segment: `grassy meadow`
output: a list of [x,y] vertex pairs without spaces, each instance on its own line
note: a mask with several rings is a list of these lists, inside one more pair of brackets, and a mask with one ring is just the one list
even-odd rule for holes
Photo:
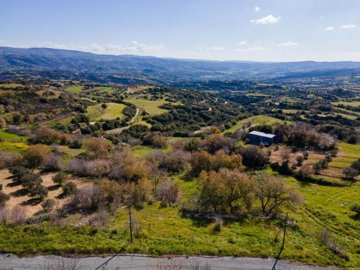
[[66,90],[68,92],[74,94],[80,94],[83,89],[83,86],[79,85],[72,85],[74,86],[67,87]]
[[0,140],[1,138],[0,145],[0,149],[1,151],[12,152],[22,152],[28,148],[28,146],[26,142],[27,138],[24,136],[20,136],[15,134],[9,133],[3,130],[0,130]]
[[[117,251],[158,255],[173,254],[254,256],[267,257],[276,255],[281,245],[281,226],[275,221],[249,217],[234,221],[226,220],[220,233],[214,231],[214,224],[212,220],[204,221],[181,217],[178,207],[163,208],[158,203],[146,204],[143,209],[133,211],[136,229],[134,244],[129,243],[128,218],[127,208],[120,208],[115,216],[109,219],[106,226],[99,228],[85,226],[75,227],[68,225],[53,226],[45,222],[39,225],[0,226],[0,249],[19,254],[40,253],[60,253],[101,254],[112,253]],[[330,265],[335,263],[348,269],[355,269],[360,263],[360,222],[352,218],[352,214],[349,209],[352,204],[360,202],[360,184],[347,187],[332,187],[313,184],[305,184],[287,176],[286,181],[290,184],[300,189],[304,197],[304,205],[289,213],[290,223],[288,231],[285,249],[282,257],[285,259],[320,265]],[[183,181],[180,176],[174,176],[176,182],[181,185],[185,199],[197,190],[195,181]],[[341,247],[341,254],[335,254],[321,239],[321,235],[326,233],[333,243]],[[80,220],[80,216],[70,216],[66,224],[76,224]]]
[[141,98],[128,98],[130,99],[126,99],[123,101],[128,102],[133,104],[137,107],[143,110],[149,114],[152,115],[156,115],[161,114],[167,112],[167,110],[158,107],[168,102],[163,99],[155,100],[149,100]]
[[102,108],[102,104],[93,105],[88,107],[87,109],[87,113],[86,113],[90,120],[91,121],[95,122],[103,120],[112,120],[118,118],[122,119],[122,112],[123,110],[126,106],[122,104],[114,103],[106,103],[107,107],[106,108]]
[[282,123],[286,122],[280,119],[265,115],[255,115],[257,116],[252,116],[245,119],[238,121],[234,126],[224,131],[227,132],[234,132],[238,129],[242,127],[244,124],[251,123],[252,126],[266,125],[270,125],[276,123]]

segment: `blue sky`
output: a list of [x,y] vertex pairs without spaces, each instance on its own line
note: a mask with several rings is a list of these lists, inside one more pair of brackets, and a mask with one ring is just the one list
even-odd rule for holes
[[19,47],[48,47],[81,50],[104,54],[130,54],[199,59],[233,60],[280,61],[318,60],[322,61],[345,60],[360,61],[360,0],[116,0],[0,0],[0,45]]

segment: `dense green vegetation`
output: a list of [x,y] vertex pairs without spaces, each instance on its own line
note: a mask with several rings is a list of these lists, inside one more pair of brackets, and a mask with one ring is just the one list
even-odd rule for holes
[[[95,84],[64,81],[29,81],[2,83],[3,89],[0,95],[0,185],[0,250],[20,254],[106,254],[118,251],[156,255],[172,254],[223,255],[274,257],[279,251],[285,213],[289,214],[288,233],[283,258],[318,265],[335,265],[354,270],[360,263],[360,225],[358,215],[360,200],[360,139],[358,110],[356,105],[360,97],[357,92],[330,88],[326,91],[308,93],[307,88],[290,90],[288,86],[275,83],[230,82],[187,83],[187,86],[203,87],[204,92],[153,85],[126,87],[122,85]],[[277,139],[275,144],[268,147],[251,145],[247,134],[254,130],[275,134]],[[133,212],[134,243],[129,242],[128,208]],[[237,91],[227,91],[235,86]]]

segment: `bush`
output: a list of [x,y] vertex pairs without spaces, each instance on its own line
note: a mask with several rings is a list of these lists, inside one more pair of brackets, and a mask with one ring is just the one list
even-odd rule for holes
[[91,158],[89,159],[101,158],[105,158],[108,154],[109,142],[106,140],[102,138],[98,138],[93,137],[85,139],[83,144],[86,150],[87,155]]
[[65,173],[61,171],[61,172],[58,173],[52,177],[52,179],[54,182],[55,183],[59,185],[62,185],[66,178],[66,173]]
[[19,153],[13,152],[6,152],[0,151],[0,169],[12,167],[17,165],[21,163],[22,157]]
[[10,196],[6,194],[2,191],[0,191],[0,207],[3,207],[10,198]]
[[159,200],[161,201],[161,206],[165,207],[168,206],[172,205],[176,203],[180,200],[181,194],[181,190],[179,185],[173,183],[173,182],[169,180],[160,184],[160,185],[155,192],[155,197]]
[[43,201],[41,205],[44,211],[48,212],[52,211],[55,205],[55,200],[53,199],[48,199],[44,201],[44,203]]
[[221,232],[223,224],[223,220],[221,216],[220,215],[216,215],[214,218],[214,224],[215,222],[213,230],[215,233]]
[[8,218],[8,222],[12,224],[23,224],[25,223],[27,218],[26,214],[26,210],[25,207],[18,205],[16,205],[10,210]]
[[153,146],[157,148],[165,148],[167,147],[167,143],[166,138],[161,135],[162,134],[157,133],[153,133],[145,136],[144,137],[142,140],[143,140],[144,145],[149,145]]
[[29,187],[29,195],[32,197],[34,197],[40,200],[42,200],[46,197],[48,193],[48,189],[46,187],[39,183],[37,183]]
[[62,187],[63,192],[62,194],[64,197],[67,196],[75,194],[75,193],[77,189],[76,184],[72,182],[69,182],[65,183]]
[[344,168],[343,171],[344,178],[349,179],[354,179],[357,175],[358,177],[359,172],[355,169],[351,167],[346,167],[348,168]]
[[79,176],[92,177],[96,178],[104,176],[110,173],[111,169],[111,161],[107,160],[100,159],[87,161],[82,159],[75,159],[71,161],[70,161],[68,165],[67,166],[67,170],[72,173]]
[[360,219],[360,205],[355,205],[351,207],[351,211],[355,212],[355,218]]
[[251,145],[249,146],[240,148],[236,151],[242,156],[242,161],[243,165],[249,168],[263,168],[268,162],[268,156],[257,146]]
[[28,148],[25,152],[23,158],[26,166],[30,168],[35,168],[40,166],[48,155],[50,155],[51,151],[50,150],[47,146],[39,144],[35,145],[33,145]]
[[45,169],[53,171],[61,170],[63,166],[62,158],[58,155],[54,154],[51,154],[44,158],[42,165]]
[[104,206],[106,202],[105,195],[103,190],[100,186],[93,184],[89,184],[77,190],[73,199],[70,204],[71,207],[76,209],[80,209],[86,211],[91,211],[91,212],[95,211],[100,208],[104,207]]

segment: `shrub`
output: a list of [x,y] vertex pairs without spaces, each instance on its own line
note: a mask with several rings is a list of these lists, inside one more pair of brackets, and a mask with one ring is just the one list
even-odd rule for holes
[[156,133],[152,133],[147,135],[142,139],[144,144],[145,145],[149,145],[153,146],[157,148],[165,148],[167,147],[167,143],[166,138],[161,135],[162,134]]
[[216,215],[214,218],[214,224],[215,222],[214,226],[213,231],[217,233],[220,232],[221,232],[223,224],[223,220],[221,216],[220,215]]
[[108,141],[102,138],[98,138],[92,137],[84,140],[83,144],[86,150],[87,155],[92,159],[99,158],[104,158],[108,155],[108,151],[109,145]]
[[41,144],[36,144],[38,145],[33,145],[28,148],[25,152],[23,158],[26,166],[31,168],[35,168],[40,166],[47,156],[51,153],[50,149],[46,146]]
[[18,205],[16,205],[10,210],[8,218],[8,222],[12,224],[23,224],[25,223],[27,218],[26,214],[26,210],[25,207]]
[[48,199],[44,201],[44,203],[43,201],[41,205],[44,211],[48,212],[52,211],[55,205],[55,200],[53,199]]
[[355,218],[360,219],[360,205],[355,205],[351,207],[351,211],[355,212]]
[[59,155],[55,154],[51,154],[44,158],[42,165],[45,169],[53,171],[61,170],[63,166],[62,158]]
[[94,177],[96,177],[95,178],[104,176],[110,173],[111,169],[111,161],[107,160],[100,159],[87,161],[82,159],[75,159],[71,161],[70,161],[68,165],[67,166],[67,170],[72,173],[79,176]]
[[22,157],[19,153],[13,152],[6,152],[0,151],[0,169],[12,167],[17,165],[21,163]]
[[65,183],[62,187],[63,192],[62,194],[64,197],[67,196],[74,194],[75,194],[75,193],[77,189],[76,184],[72,182],[69,182]]
[[44,186],[39,183],[37,183],[33,185],[29,188],[29,195],[32,197],[34,197],[40,200],[42,200],[46,197],[48,193],[48,189]]
[[115,150],[112,156],[112,167],[109,173],[109,178],[119,181],[127,181],[136,182],[143,178],[147,177],[147,169],[145,165],[141,162],[137,161],[133,156],[128,148],[123,148]]
[[39,127],[39,128],[35,130],[31,137],[30,142],[34,144],[46,144],[48,145],[56,143],[66,144],[67,143],[69,139],[69,135],[60,132],[46,127]]
[[242,156],[242,161],[243,165],[249,168],[263,168],[268,162],[268,156],[257,146],[251,145],[249,146],[240,148],[236,151]]
[[159,168],[167,170],[170,173],[177,173],[183,171],[187,169],[189,164],[190,154],[181,150],[175,150],[175,151],[168,153],[163,153],[163,154]]
[[66,174],[65,173],[61,171],[61,172],[58,173],[52,177],[52,179],[54,182],[55,183],[59,185],[62,185],[66,178]]
[[71,207],[76,209],[80,209],[86,211],[95,211],[100,208],[102,208],[105,204],[106,200],[105,199],[105,195],[103,190],[100,186],[93,184],[89,184],[77,190],[73,199],[70,204]]
[[358,177],[359,172],[355,169],[352,167],[346,167],[348,168],[344,168],[343,171],[344,178],[349,179],[354,179],[357,175]]
[[302,156],[296,156],[296,163],[297,161],[296,165],[297,167],[301,167],[304,161],[304,157]]
[[160,184],[158,188],[155,192],[155,197],[159,200],[161,201],[161,205],[164,207],[175,204],[176,203],[180,200],[181,194],[181,190],[179,185],[173,183],[173,182],[169,180]]
[[2,117],[0,117],[0,128],[2,129],[6,127],[6,120]]
[[0,207],[3,207],[10,198],[10,196],[6,194],[2,191],[0,191]]

